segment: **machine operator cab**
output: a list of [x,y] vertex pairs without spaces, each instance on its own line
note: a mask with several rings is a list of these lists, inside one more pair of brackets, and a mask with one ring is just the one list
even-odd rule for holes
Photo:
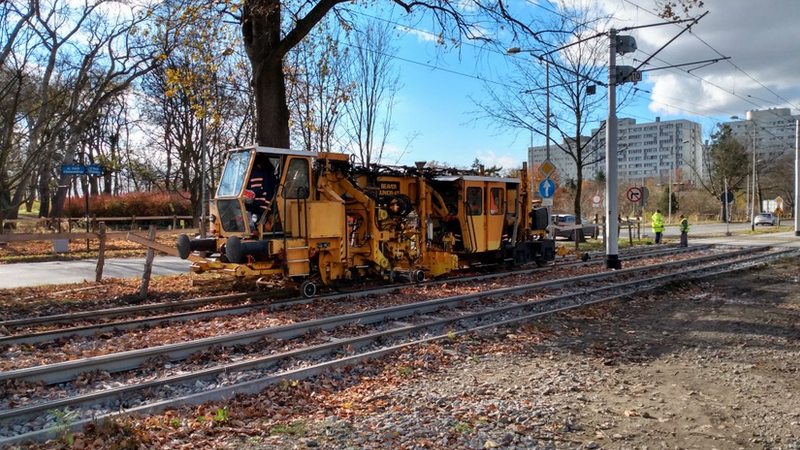
[[217,211],[215,223],[218,227],[216,234],[220,237],[238,236],[263,238],[267,235],[275,235],[283,232],[280,203],[284,200],[308,199],[311,159],[315,153],[264,147],[251,147],[231,150],[224,168],[216,194],[213,207]]

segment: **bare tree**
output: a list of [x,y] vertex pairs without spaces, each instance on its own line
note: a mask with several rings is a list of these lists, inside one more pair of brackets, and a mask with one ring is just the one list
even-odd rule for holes
[[298,147],[310,151],[335,151],[337,142],[337,127],[345,111],[345,103],[350,96],[351,84],[347,79],[348,68],[351,64],[351,53],[342,39],[343,32],[339,23],[332,20],[324,20],[317,31],[311,33],[287,55],[285,71],[287,78],[288,99],[291,119],[291,134]]
[[[301,42],[321,20],[339,5],[346,5],[351,2],[344,0],[324,0],[301,2],[292,2],[276,0],[250,0],[244,2],[241,19],[245,47],[252,66],[257,112],[256,139],[259,144],[276,147],[288,147],[290,143],[289,121],[290,117],[287,103],[283,61],[289,51]],[[521,33],[536,36],[535,32],[527,23],[517,19],[510,13],[502,0],[468,0],[460,2],[437,0],[406,2],[402,0],[393,0],[389,3],[400,6],[409,16],[418,11],[426,12],[432,19],[441,34],[459,40],[463,38],[490,41],[484,29],[491,24],[503,24],[506,35],[513,38]]]
[[[157,67],[173,46],[170,32],[175,23],[168,6],[160,5],[156,8],[134,6],[123,13],[117,9],[114,15],[99,7],[108,1],[101,0],[73,10],[68,6],[58,6],[68,10],[63,21],[53,21],[52,17],[58,15],[55,8],[45,11],[40,10],[35,14],[37,25],[42,31],[52,59],[68,57],[58,51],[58,47],[69,41],[80,30],[82,39],[70,42],[72,51],[79,51],[81,56],[78,64],[64,74],[70,79],[69,114],[70,139],[66,144],[64,161],[70,162],[75,159],[81,137],[95,120],[104,105],[126,92],[134,82]],[[57,217],[61,215],[67,191],[68,176],[61,175],[50,216]],[[150,35],[151,26],[162,31],[162,39],[153,39]]]
[[[539,60],[538,64],[530,59],[517,57],[513,59],[514,75],[504,81],[504,88],[486,84],[489,101],[477,101],[481,116],[491,120],[500,126],[527,130],[547,138],[546,128],[549,120],[550,130],[549,137],[552,150],[566,153],[576,166],[576,179],[572,181],[574,189],[573,209],[579,224],[581,219],[581,203],[585,168],[604,160],[604,154],[596,151],[591,140],[605,128],[601,127],[592,135],[588,128],[606,116],[605,98],[595,86],[605,73],[603,61],[607,50],[607,38],[585,39],[598,34],[596,28],[605,26],[608,19],[591,11],[577,9],[565,10],[558,23],[553,24],[550,29],[567,31],[551,33],[549,48],[557,49],[579,41],[562,51],[531,52]],[[546,116],[549,91],[550,117]]]
[[348,132],[354,147],[353,151],[362,165],[381,162],[391,129],[395,95],[400,86],[399,75],[394,69],[392,61],[398,50],[391,44],[391,25],[387,24],[381,25],[372,23],[362,31],[355,31],[351,37],[351,46],[354,52],[354,61],[351,67],[351,78],[355,84],[351,98],[347,105],[349,124]]
[[726,184],[729,191],[735,191],[740,190],[749,172],[750,167],[748,154],[744,146],[732,136],[732,131],[728,125],[718,126],[717,131],[712,136],[712,142],[707,155],[704,159],[704,171],[707,175],[707,178],[698,177],[701,187],[720,202],[721,218],[726,221],[724,213],[725,209],[722,197]]

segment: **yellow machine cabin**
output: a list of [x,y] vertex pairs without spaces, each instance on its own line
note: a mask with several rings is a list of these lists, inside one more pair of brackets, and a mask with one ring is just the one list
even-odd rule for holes
[[420,281],[476,264],[536,262],[542,264],[555,259],[554,242],[543,235],[547,220],[546,210],[532,210],[524,170],[520,179],[480,176],[453,170],[427,169],[421,163],[414,167],[361,167],[353,165],[346,154],[308,152],[262,147],[230,150],[212,205],[211,237],[195,239],[180,236],[177,247],[182,258],[195,251],[204,258],[192,265],[195,272],[220,270],[239,276],[277,277],[300,282],[304,295],[315,295],[318,286],[341,280],[358,280],[369,277]]

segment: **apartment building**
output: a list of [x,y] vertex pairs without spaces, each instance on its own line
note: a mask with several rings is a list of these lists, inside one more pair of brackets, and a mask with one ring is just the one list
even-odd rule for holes
[[757,159],[766,163],[775,161],[785,154],[793,154],[796,143],[796,121],[800,119],[800,115],[792,115],[789,108],[771,108],[773,109],[748,111],[744,120],[734,116],[733,121],[725,122],[731,129],[734,137],[751,152],[754,147]]
[[[659,117],[653,122],[639,124],[633,118],[623,118],[618,120],[618,176],[621,181],[631,181],[656,178],[664,181],[668,180],[671,172],[675,181],[695,184],[704,174],[704,154],[701,133],[701,127],[698,123],[684,119],[667,121],[661,121]],[[596,136],[585,150],[588,157],[583,173],[585,179],[592,178],[605,167],[605,132],[594,129],[591,134]],[[550,160],[557,166],[561,180],[574,179],[577,172],[574,160],[556,146],[551,145]],[[533,166],[545,160],[545,146],[529,147],[529,165]],[[564,146],[570,145],[565,141]]]

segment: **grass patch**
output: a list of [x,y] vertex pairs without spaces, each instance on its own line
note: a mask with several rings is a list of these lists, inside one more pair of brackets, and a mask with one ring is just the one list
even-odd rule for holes
[[782,232],[789,232],[794,230],[793,226],[757,226],[754,231],[748,230],[740,233],[742,234],[751,235],[755,235],[770,234]]
[[[633,243],[632,245],[627,237],[623,238],[621,236],[618,242],[618,248],[627,248],[653,245],[654,243],[653,239],[649,238],[637,239],[633,239]],[[580,243],[579,248],[581,252],[602,251],[605,249],[604,242],[599,239],[590,239],[585,242]],[[574,249],[575,243],[571,241],[557,241],[557,245],[561,246],[565,246],[571,249]]]
[[306,431],[306,426],[303,422],[299,421],[295,421],[290,424],[278,424],[270,428],[269,435],[282,435],[301,436],[305,435]]
[[455,432],[462,434],[467,434],[472,432],[472,428],[468,423],[462,422],[457,422],[453,427]]

